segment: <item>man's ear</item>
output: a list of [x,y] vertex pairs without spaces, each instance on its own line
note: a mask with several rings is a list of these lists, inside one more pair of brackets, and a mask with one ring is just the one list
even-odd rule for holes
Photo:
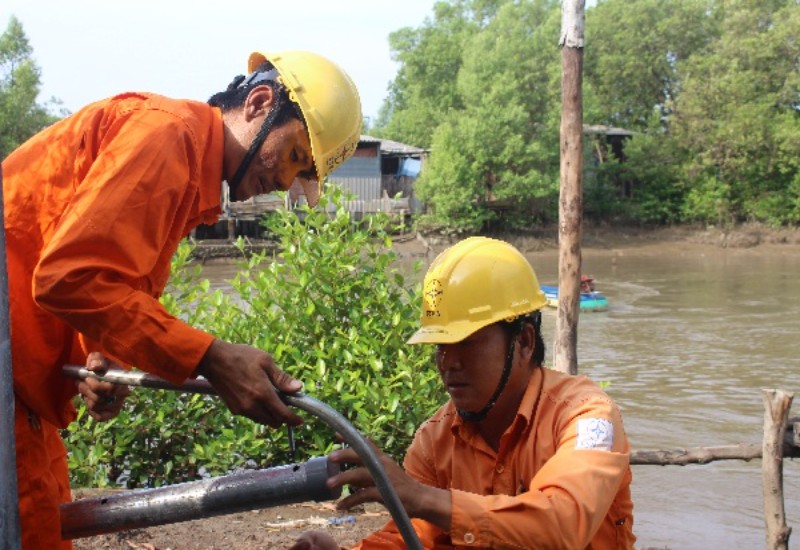
[[522,324],[522,328],[518,336],[518,342],[519,352],[524,362],[529,362],[534,353],[536,343],[535,330],[532,324],[526,322]]
[[272,107],[275,98],[273,89],[267,85],[261,85],[253,88],[249,93],[245,101],[244,108],[245,121],[249,122],[256,118],[260,118],[266,115]]

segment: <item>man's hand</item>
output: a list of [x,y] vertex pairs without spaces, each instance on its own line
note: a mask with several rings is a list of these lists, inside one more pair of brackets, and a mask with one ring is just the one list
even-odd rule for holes
[[326,532],[322,531],[310,531],[302,534],[288,550],[339,550],[340,547],[332,536]]
[[[452,505],[449,491],[426,485],[409,476],[400,465],[372,444],[373,449],[376,453],[397,495],[409,516],[424,519],[446,531],[450,531]],[[358,464],[362,467],[346,470],[328,479],[327,484],[332,490],[348,484],[351,488],[351,494],[337,502],[337,509],[346,510],[366,502],[376,502],[385,503],[369,472],[353,448],[347,448],[332,452],[328,457],[331,462],[342,464]]]
[[196,373],[203,376],[208,380],[231,411],[236,414],[245,416],[255,421],[275,428],[283,424],[296,426],[302,423],[302,418],[294,413],[281,401],[276,390],[286,393],[296,393],[302,389],[302,383],[279,369],[269,354],[261,350],[248,345],[228,343],[217,339],[211,345],[198,366]]
[[[83,399],[92,418],[99,421],[106,421],[116,416],[122,409],[125,399],[129,394],[131,389],[127,386],[98,381],[92,377],[75,382],[77,390]],[[95,372],[103,372],[112,368],[120,368],[118,365],[98,352],[92,352],[87,356],[86,369]]]

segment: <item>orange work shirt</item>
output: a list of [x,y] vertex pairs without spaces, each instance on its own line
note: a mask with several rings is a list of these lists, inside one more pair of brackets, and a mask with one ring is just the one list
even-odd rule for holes
[[[409,475],[425,484],[450,490],[452,506],[451,529],[449,534],[422,519],[412,519],[414,526],[425,549],[479,548],[536,549],[540,548],[597,549],[633,549],[633,507],[630,492],[629,444],[618,407],[598,386],[585,377],[566,375],[544,367],[534,371],[514,421],[502,436],[499,451],[495,452],[478,433],[475,425],[461,419],[450,401],[419,428],[405,458],[404,467]],[[393,521],[363,541],[356,547],[363,550],[406,547]]]
[[126,93],[88,106],[35,135],[2,161],[14,390],[32,411],[56,426],[64,427],[75,417],[71,399],[75,392],[74,381],[63,378],[60,367],[69,362],[84,363],[87,351],[99,350],[125,364],[133,365],[179,384],[190,376],[214,338],[167,313],[158,300],[169,278],[171,259],[181,239],[200,223],[213,223],[219,217],[223,158],[223,126],[220,110],[199,102],[176,100],[152,94]]

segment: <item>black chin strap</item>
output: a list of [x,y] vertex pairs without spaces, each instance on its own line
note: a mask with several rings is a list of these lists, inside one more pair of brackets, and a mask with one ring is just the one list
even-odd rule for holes
[[275,100],[261,127],[251,143],[246,155],[241,162],[232,180],[228,182],[230,199],[234,200],[236,190],[253,159],[260,149],[272,128],[274,122],[282,108],[282,99],[281,95],[277,89],[273,87]]
[[495,391],[484,408],[477,412],[466,411],[458,408],[457,412],[464,421],[473,422],[479,422],[485,419],[488,414],[495,404],[500,395],[506,386],[510,375],[512,366],[516,339],[516,334],[512,338],[502,374],[500,381]]

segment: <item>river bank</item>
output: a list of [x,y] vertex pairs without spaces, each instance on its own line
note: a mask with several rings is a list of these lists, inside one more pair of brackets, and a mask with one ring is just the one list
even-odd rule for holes
[[[745,224],[729,228],[715,227],[684,226],[636,227],[625,226],[586,224],[582,229],[582,247],[590,249],[604,249],[623,248],[660,243],[689,243],[722,248],[744,249],[762,246],[800,247],[800,228],[773,228],[759,224]],[[193,257],[199,261],[205,262],[210,260],[240,258],[244,255],[279,250],[275,241],[256,239],[245,239],[241,249],[228,241],[219,239],[197,241]],[[394,247],[402,256],[421,256],[436,253],[464,236],[451,236],[439,234],[407,233],[394,236]],[[499,233],[492,236],[511,242],[523,252],[534,252],[558,248],[558,226],[548,226],[525,232]]]
[[[725,248],[751,248],[766,245],[779,245],[800,246],[800,228],[773,228],[760,224],[744,224],[729,228],[692,226],[672,226],[638,227],[604,224],[585,224],[582,228],[582,246],[586,248],[603,249],[621,248],[658,243],[683,242]],[[494,236],[514,243],[524,251],[530,252],[558,248],[558,226],[550,226],[536,229],[528,232],[499,233]],[[432,246],[458,240],[437,235],[417,235],[417,239]]]

